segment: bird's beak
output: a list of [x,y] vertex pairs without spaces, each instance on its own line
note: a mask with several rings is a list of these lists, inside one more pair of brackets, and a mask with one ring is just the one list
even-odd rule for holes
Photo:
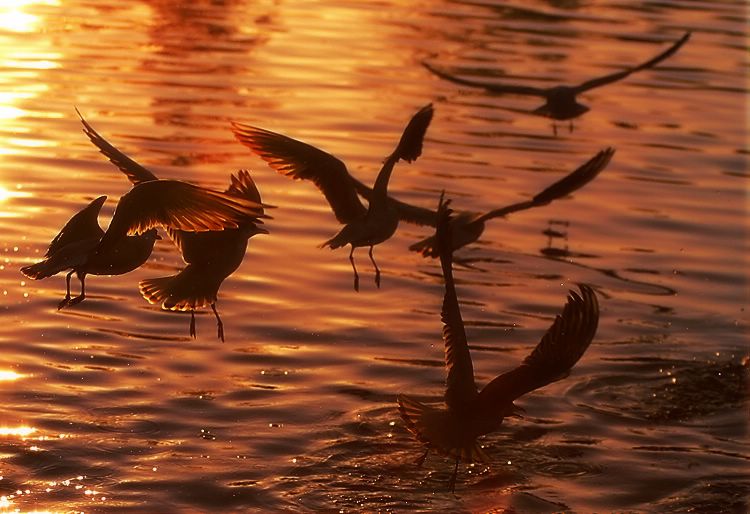
[[255,233],[258,234],[269,234],[269,232],[267,229],[260,227],[256,227]]
[[163,238],[158,234],[156,234],[155,239],[158,240],[162,240]]

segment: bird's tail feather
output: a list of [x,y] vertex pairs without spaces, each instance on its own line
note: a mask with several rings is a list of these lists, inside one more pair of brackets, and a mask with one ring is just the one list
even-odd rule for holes
[[459,458],[463,462],[487,462],[488,458],[475,439],[465,440],[460,444],[456,444],[456,441],[451,441],[449,413],[447,411],[435,409],[405,395],[401,394],[398,398],[399,412],[406,425],[407,429],[421,442],[427,444],[430,448],[442,454],[455,458]]
[[409,246],[409,250],[422,254],[422,256],[427,257],[438,257],[438,252],[435,246],[435,239],[434,235],[421,240],[416,242]]
[[56,274],[63,270],[51,259],[45,259],[37,263],[23,267],[20,270],[23,275],[30,279],[37,280],[47,278]]
[[144,298],[152,304],[159,304],[164,310],[183,311],[193,310],[216,302],[216,293],[214,288],[197,288],[193,279],[184,271],[174,275],[143,280],[139,284],[139,291]]

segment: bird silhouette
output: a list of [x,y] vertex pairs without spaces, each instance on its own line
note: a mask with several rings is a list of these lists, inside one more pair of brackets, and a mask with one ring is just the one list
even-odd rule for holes
[[[515,212],[547,205],[574,192],[591,181],[607,166],[615,152],[611,147],[599,152],[572,172],[549,186],[529,200],[511,204],[483,213],[463,211],[451,217],[452,244],[454,250],[476,241],[484,231],[486,221],[499,217],[503,217]],[[435,210],[410,204],[389,196],[388,201],[397,212],[401,221],[421,226],[436,226],[437,214]],[[438,257],[434,234],[411,245],[409,249],[420,253],[426,257]],[[373,194],[373,189],[349,175],[350,179],[359,195],[369,200]],[[287,142],[280,139],[278,145],[305,145],[296,141]]]
[[[461,212],[450,218],[452,248],[455,250],[477,240],[483,232],[487,221],[526,209],[548,205],[553,201],[568,195],[594,179],[608,164],[616,151],[610,147],[598,153],[572,172],[549,186],[529,200],[515,203],[483,213],[467,212]],[[418,252],[427,257],[437,257],[439,252],[433,235],[411,245],[410,250]],[[433,225],[438,215],[433,211],[419,212],[412,208],[412,219],[420,218],[423,225]]]
[[421,442],[427,445],[427,449],[417,462],[420,466],[431,449],[455,459],[455,467],[449,482],[450,489],[454,492],[459,462],[488,461],[487,457],[477,441],[478,437],[498,430],[505,417],[518,414],[521,410],[514,405],[514,400],[529,392],[566,377],[589,346],[596,332],[599,316],[597,298],[588,285],[580,285],[580,294],[570,290],[566,305],[536,347],[519,366],[496,377],[480,391],[475,384],[472,361],[457,298],[452,271],[452,245],[450,239],[449,210],[441,198],[437,234],[441,263],[445,284],[445,291],[442,309],[443,335],[447,375],[444,399],[446,408],[428,406],[403,394],[398,396],[399,411],[409,431]]
[[[155,229],[149,229],[139,235],[127,236],[119,239],[116,244],[106,251],[95,253],[104,233],[98,222],[99,213],[107,197],[102,195],[94,200],[70,219],[50,244],[42,261],[21,268],[21,272],[27,277],[36,280],[47,278],[63,271],[70,270],[66,277],[66,295],[58,305],[58,310],[82,302],[85,298],[85,278],[87,274],[98,275],[119,275],[127,273],[139,267],[149,258],[156,240],[160,239]],[[70,281],[74,272],[81,283],[81,293],[77,296],[71,299]]]
[[691,32],[686,32],[683,36],[668,48],[654,57],[640,64],[600,77],[586,81],[574,86],[562,85],[547,88],[519,85],[496,83],[488,83],[459,77],[437,68],[427,62],[422,62],[423,66],[438,77],[460,85],[483,88],[492,93],[505,94],[527,95],[545,98],[545,103],[531,112],[538,115],[561,121],[573,119],[589,111],[589,107],[578,102],[576,98],[579,94],[623,79],[635,72],[653,67],[678,51],[687,41],[691,37]]
[[[217,337],[224,341],[224,326],[216,308],[219,288],[224,280],[236,270],[244,259],[249,238],[260,233],[268,234],[267,230],[259,226],[259,216],[265,214],[260,206],[255,213],[238,219],[237,227],[220,231],[192,232],[167,228],[167,233],[178,248],[187,266],[175,275],[144,280],[139,283],[139,289],[143,297],[152,304],[159,304],[164,310],[191,311],[190,335],[196,337],[195,310],[209,304],[217,320]],[[105,139],[81,116],[84,132],[101,153],[123,172],[134,185],[158,181],[156,175],[123,153]],[[249,173],[245,170],[240,170],[237,175],[231,175],[226,195],[262,206],[261,196]]]
[[294,179],[310,179],[322,192],[331,206],[338,221],[345,225],[336,235],[323,243],[321,247],[339,248],[348,244],[351,248],[349,258],[354,274],[354,290],[359,291],[359,277],[354,260],[354,248],[369,246],[369,256],[375,270],[375,284],[380,288],[380,270],[373,256],[373,247],[389,239],[396,231],[400,216],[387,194],[388,183],[395,165],[399,160],[413,161],[421,155],[424,137],[433,115],[432,105],[426,105],[414,115],[406,127],[396,148],[385,160],[369,196],[369,206],[365,208],[358,197],[356,184],[343,162],[334,156],[305,143],[259,128],[236,122],[232,122],[232,129],[237,139],[269,164],[275,170]]

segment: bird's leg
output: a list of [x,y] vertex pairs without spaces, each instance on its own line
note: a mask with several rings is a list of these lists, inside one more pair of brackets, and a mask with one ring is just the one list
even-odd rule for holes
[[429,445],[425,450],[423,454],[418,457],[415,462],[418,468],[422,467],[428,455],[429,451]]
[[354,290],[358,292],[359,290],[359,278],[357,270],[354,261],[353,254],[354,250],[354,246],[352,244],[349,259],[353,268],[354,276]]
[[569,133],[572,133],[574,129],[574,125],[572,120],[570,120],[569,123]]
[[223,324],[215,307],[215,303],[211,303],[211,307],[215,315],[217,322],[218,338],[223,342],[225,341],[224,337],[224,333]]
[[86,298],[85,291],[85,274],[79,274],[78,277],[81,283],[81,291],[80,295],[76,297],[69,300],[67,306],[69,307],[77,304],[82,302]]
[[451,491],[451,492],[455,494],[455,486],[457,478],[458,467],[460,459],[460,457],[456,457],[455,468],[454,466],[454,471],[449,481],[449,487]]
[[190,334],[194,339],[196,338],[196,334],[195,319],[194,310],[191,310],[191,316],[190,329]]
[[553,135],[556,137],[558,135],[557,128],[557,124],[553,121],[552,125],[553,131]]
[[368,252],[371,262],[373,263],[375,270],[375,282],[378,288],[380,288],[380,270],[375,261],[373,255],[373,246],[370,246],[369,253]]
[[71,298],[70,291],[70,283],[71,277],[75,270],[71,270],[66,276],[66,294],[64,298],[58,305],[58,310],[60,310],[68,305]]

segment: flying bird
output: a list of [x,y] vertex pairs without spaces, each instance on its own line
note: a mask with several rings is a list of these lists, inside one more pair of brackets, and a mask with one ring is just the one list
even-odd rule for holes
[[[107,197],[99,196],[70,219],[50,244],[42,260],[32,265],[22,267],[20,271],[28,278],[36,280],[47,278],[63,271],[70,270],[66,277],[66,295],[58,305],[58,310],[77,304],[85,299],[85,275],[119,275],[127,273],[139,267],[149,258],[156,240],[160,239],[155,228],[151,228],[139,235],[128,236],[121,238],[107,251],[95,253],[104,233],[98,222],[99,213]],[[81,291],[78,296],[71,298],[70,281],[74,272],[80,281]]]
[[[614,154],[615,150],[611,148],[606,148],[595,155],[574,171],[549,186],[529,200],[519,202],[482,213],[463,211],[450,218],[452,249],[457,249],[477,240],[483,232],[487,221],[526,209],[548,205],[553,201],[568,195],[594,179],[608,164]],[[411,245],[409,249],[420,253],[426,257],[438,257],[438,249],[433,235]],[[433,220],[437,220],[437,213],[430,211],[419,215],[423,225],[434,225]]]
[[498,430],[504,418],[521,412],[513,402],[522,395],[566,377],[589,346],[596,332],[599,317],[598,304],[593,290],[588,285],[580,285],[580,294],[570,290],[566,305],[536,347],[519,366],[496,377],[479,391],[475,383],[472,361],[457,298],[452,271],[452,245],[450,240],[449,211],[441,199],[437,235],[445,288],[441,317],[443,322],[443,336],[447,374],[444,398],[445,408],[426,405],[403,394],[398,396],[399,410],[408,430],[428,448],[418,461],[421,466],[430,449],[455,459],[455,467],[449,483],[450,488],[454,492],[459,462],[485,462],[489,459],[477,441],[478,437]]
[[[211,307],[217,322],[217,337],[224,342],[224,326],[216,308],[219,289],[224,280],[236,270],[244,259],[249,238],[259,233],[268,234],[267,230],[259,225],[259,217],[264,215],[260,193],[247,170],[240,170],[237,175],[231,175],[229,187],[224,194],[235,199],[247,201],[259,207],[256,213],[239,218],[236,227],[220,231],[190,232],[167,227],[167,233],[180,251],[186,267],[175,275],[144,280],[139,283],[139,289],[143,297],[152,304],[159,304],[164,310],[191,311],[190,335],[196,337],[195,310],[207,305]],[[155,174],[123,153],[105,139],[81,116],[84,132],[95,146],[136,185],[158,181]]]
[[574,86],[562,85],[546,88],[521,85],[482,82],[459,77],[437,68],[427,62],[422,63],[430,72],[441,78],[460,85],[483,88],[492,93],[526,95],[541,97],[545,100],[544,104],[531,112],[538,115],[561,121],[573,119],[589,111],[589,107],[578,102],[576,98],[580,93],[621,80],[638,71],[653,67],[678,51],[690,38],[692,32],[686,32],[682,37],[665,50],[654,57],[638,65],[627,68],[620,71],[586,81]]
[[369,257],[375,269],[375,284],[380,288],[380,270],[373,256],[373,247],[389,239],[396,231],[400,218],[399,213],[387,193],[388,183],[395,165],[399,160],[414,161],[421,155],[424,136],[433,116],[433,109],[431,104],[419,110],[408,123],[395,150],[386,158],[374,184],[367,209],[363,205],[358,196],[356,183],[341,160],[312,146],[276,133],[241,123],[233,122],[232,129],[237,139],[269,164],[275,170],[294,179],[310,179],[325,196],[338,221],[345,226],[333,237],[323,243],[321,247],[339,248],[347,245],[351,246],[349,258],[354,274],[354,290],[359,291],[359,277],[353,257],[355,248],[369,246]]

